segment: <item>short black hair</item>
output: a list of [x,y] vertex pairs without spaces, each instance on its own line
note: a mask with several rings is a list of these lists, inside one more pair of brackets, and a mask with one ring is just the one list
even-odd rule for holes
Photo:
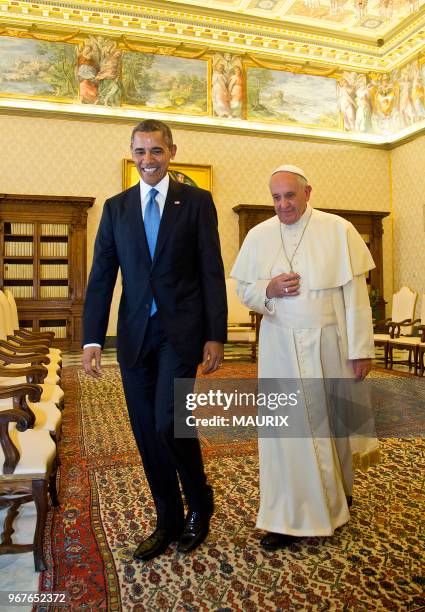
[[149,119],[143,121],[136,125],[132,131],[131,138],[131,145],[133,145],[134,137],[137,132],[154,132],[158,131],[162,133],[164,140],[170,150],[173,145],[173,138],[172,133],[168,125],[161,121],[153,119]]

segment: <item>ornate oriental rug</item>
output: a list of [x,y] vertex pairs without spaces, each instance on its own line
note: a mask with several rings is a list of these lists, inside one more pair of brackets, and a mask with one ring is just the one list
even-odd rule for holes
[[[259,548],[255,521],[258,502],[258,465],[256,440],[222,443],[203,437],[203,450],[207,472],[216,495],[216,508],[207,542],[187,556],[179,555],[173,546],[161,557],[144,564],[133,560],[132,553],[137,543],[155,527],[154,509],[128,421],[118,369],[104,366],[104,375],[100,383],[90,379],[77,367],[66,368],[63,374],[66,402],[61,446],[60,492],[61,506],[50,513],[45,535],[45,546],[48,569],[39,579],[42,592],[67,591],[70,610],[147,611],[194,611],[367,610],[419,610],[425,607],[423,562],[424,546],[423,516],[424,500],[425,441],[420,438],[386,439],[381,442],[382,462],[356,478],[351,521],[329,538],[304,538],[284,551],[265,553]],[[255,365],[223,366],[219,377],[255,377]],[[373,374],[395,391],[400,389],[407,377],[381,373]]]

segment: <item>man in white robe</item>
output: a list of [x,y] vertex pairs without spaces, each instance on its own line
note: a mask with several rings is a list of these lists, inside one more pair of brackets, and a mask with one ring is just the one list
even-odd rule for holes
[[[270,188],[277,216],[250,229],[230,274],[238,281],[238,296],[245,305],[263,315],[259,339],[259,379],[296,379],[307,382],[314,379],[364,379],[370,371],[374,350],[372,320],[365,275],[374,265],[370,252],[353,225],[341,217],[312,209],[308,203],[312,190],[302,169],[285,164],[272,173]],[[260,479],[260,507],[256,526],[268,532],[260,541],[264,549],[273,550],[286,546],[297,536],[330,536],[339,527],[348,521],[353,481],[353,461],[364,468],[377,458],[377,440],[373,438],[337,438],[315,434],[315,424],[327,419],[325,396],[316,387],[312,394],[304,393],[301,418],[310,434],[297,437],[259,437]]]

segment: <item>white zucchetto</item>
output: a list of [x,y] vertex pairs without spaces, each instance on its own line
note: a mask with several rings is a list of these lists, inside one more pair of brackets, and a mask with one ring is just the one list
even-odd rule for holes
[[280,166],[273,171],[271,175],[272,176],[277,173],[280,172],[288,172],[296,174],[300,176],[305,179],[308,184],[308,180],[304,171],[298,167],[293,165],[287,164]]

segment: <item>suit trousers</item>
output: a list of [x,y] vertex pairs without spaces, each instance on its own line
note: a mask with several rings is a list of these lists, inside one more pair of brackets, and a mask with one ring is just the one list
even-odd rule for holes
[[129,369],[121,366],[121,373],[130,420],[157,512],[157,526],[168,529],[179,528],[184,524],[184,508],[179,485],[179,478],[190,511],[201,511],[209,490],[205,476],[199,442],[197,438],[174,438],[174,378],[196,378],[197,364],[184,364],[168,341],[157,313],[149,319],[141,352],[135,366]]

